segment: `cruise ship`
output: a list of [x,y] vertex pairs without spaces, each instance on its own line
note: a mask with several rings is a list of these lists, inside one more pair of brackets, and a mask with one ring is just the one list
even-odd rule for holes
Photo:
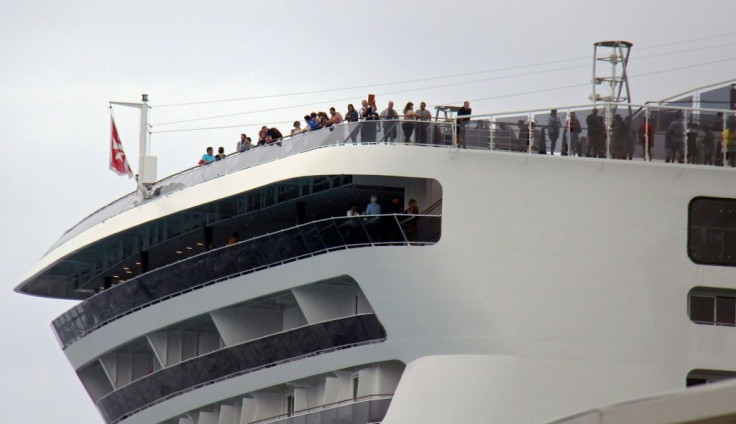
[[[80,301],[51,324],[61,348],[106,424],[284,424],[339,423],[344,424],[678,422],[723,422],[736,416],[731,379],[736,373],[736,174],[718,140],[734,115],[727,105],[733,81],[667,100],[640,105],[606,104],[556,107],[563,126],[557,148],[547,147],[546,127],[550,109],[473,115],[459,126],[452,107],[439,107],[432,121],[397,120],[351,122],[296,135],[158,180],[142,174],[139,189],[95,211],[63,234],[15,290],[22,294]],[[631,116],[625,140],[609,136],[598,150],[586,147],[586,118],[594,108]],[[664,157],[672,121],[688,122],[682,156]],[[641,144],[636,130],[644,120],[654,127]],[[681,420],[651,418],[678,406]],[[574,111],[582,124],[582,134],[566,123]],[[364,214],[373,196],[382,213]],[[418,206],[418,215],[405,208],[412,199]],[[345,214],[354,204],[360,216]]]

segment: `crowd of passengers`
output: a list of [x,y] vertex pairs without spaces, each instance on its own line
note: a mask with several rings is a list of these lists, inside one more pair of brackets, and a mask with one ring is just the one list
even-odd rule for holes
[[[420,103],[420,108],[415,111],[413,102],[408,102],[400,114],[394,107],[394,101],[389,101],[385,110],[378,112],[375,104],[362,99],[360,111],[356,110],[352,104],[347,104],[347,110],[344,116],[333,107],[329,108],[329,115],[324,112],[313,112],[304,116],[304,127],[299,120],[294,122],[290,134],[292,136],[303,133],[323,129],[333,129],[337,125],[343,122],[376,121],[384,121],[385,141],[394,142],[398,139],[398,120],[409,121],[431,121],[432,116],[424,101]],[[252,138],[242,133],[235,149],[235,153],[244,152],[256,147],[276,144],[280,146],[280,141],[284,137],[281,131],[275,127],[262,126],[258,136],[258,141],[254,144]],[[425,144],[428,138],[428,124],[416,126],[414,122],[409,122],[401,125],[404,140],[410,141],[416,127],[416,143]],[[212,147],[207,147],[206,152],[201,158],[198,165],[205,165],[226,158],[224,147],[219,147],[216,155]],[[472,111],[467,100],[458,112],[458,116],[471,115]],[[365,139],[369,131],[363,131],[361,141],[376,142],[375,133],[373,139]],[[459,125],[465,124],[469,118],[457,118]],[[348,135],[353,141],[357,141],[357,131]]]
[[[585,120],[585,128],[573,111],[563,120],[559,117],[556,108],[551,110],[546,125],[539,125],[533,121],[518,120],[516,131],[507,123],[498,121],[494,133],[497,149],[519,151],[555,155],[558,140],[561,144],[560,154],[564,155],[631,160],[635,155],[636,145],[640,146],[641,158],[652,161],[652,150],[655,145],[655,132],[647,117],[640,117],[636,123],[631,116],[614,115],[611,125],[607,127],[603,117],[595,107]],[[415,112],[413,102],[408,102],[400,114],[394,107],[394,101],[389,101],[385,110],[378,112],[374,102],[362,99],[360,111],[350,103],[344,116],[333,107],[329,108],[329,114],[324,112],[313,112],[304,116],[304,127],[300,121],[294,121],[290,136],[312,131],[331,129],[342,122],[383,121],[373,126],[356,127],[347,137],[356,143],[359,131],[362,142],[396,142],[400,129],[405,143],[427,144],[431,137],[429,124],[433,117],[423,101]],[[724,130],[724,115],[719,112],[714,123],[686,121],[683,111],[678,111],[676,118],[669,124],[664,133],[665,162],[674,162],[724,166],[724,155],[729,166],[736,167],[736,115],[730,116]],[[258,141],[254,144],[250,136],[242,133],[234,152],[243,152],[259,146],[280,145],[283,135],[278,128],[263,126],[258,135]],[[457,111],[457,147],[464,148],[468,145],[465,127],[473,110],[467,101]],[[224,147],[219,147],[217,155],[209,146],[198,164],[204,165],[226,158]],[[383,126],[383,137],[377,141],[378,124]]]
[[[557,140],[562,130],[562,155],[570,155],[602,158],[607,157],[630,160],[634,157],[636,145],[640,145],[641,157],[646,160],[652,160],[652,150],[655,145],[655,134],[652,124],[647,116],[639,118],[639,122],[635,123],[630,115],[625,117],[615,113],[610,128],[606,128],[604,119],[595,107],[586,119],[587,137],[581,135],[584,129],[573,111],[563,125],[555,109],[551,111],[546,128],[546,133],[550,143],[550,154],[554,154]],[[724,148],[729,166],[736,166],[736,115],[730,117],[724,130],[724,113],[717,113],[715,123],[691,120],[687,122],[683,111],[677,111],[674,120],[668,124],[664,130],[664,140],[665,162],[675,162],[723,166]],[[544,131],[535,135],[535,124],[518,121],[520,140],[530,140],[533,149],[546,154],[546,142],[534,142],[544,139]]]

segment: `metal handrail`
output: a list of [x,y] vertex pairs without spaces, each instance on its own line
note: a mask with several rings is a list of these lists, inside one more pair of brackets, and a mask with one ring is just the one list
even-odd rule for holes
[[285,419],[309,414],[314,412],[332,409],[342,406],[377,400],[393,399],[393,393],[389,394],[380,394],[368,395],[360,397],[347,399],[304,409],[295,411],[290,414],[289,413],[285,413],[270,417],[249,422],[248,424],[265,424],[279,421]]
[[[160,180],[149,188],[154,192],[165,189],[170,184],[181,183],[177,190],[214,178],[308,151],[350,143],[355,133],[361,130],[362,126],[377,125],[383,122],[397,121],[395,127],[401,140],[401,124],[427,125],[433,128],[447,128],[451,133],[451,144],[427,144],[402,142],[416,146],[424,146],[457,148],[456,131],[456,121],[380,120],[365,120],[357,122],[346,122],[318,130],[284,137],[280,142],[261,147],[255,147],[248,151],[227,156],[224,160],[203,166],[189,168]],[[544,114],[553,108],[567,111],[597,108],[629,106],[633,107],[678,110],[714,113],[734,113],[727,109],[697,108],[673,106],[658,104],[626,104],[601,102],[599,103],[506,111],[496,113],[476,114],[462,117],[473,120],[486,119],[492,122],[499,117],[515,115],[526,115],[531,118],[536,114]],[[49,252],[79,233],[108,218],[145,202],[156,200],[155,196],[151,199],[138,199],[135,191],[106,205],[89,215],[65,232],[57,242],[50,248]],[[237,161],[236,166],[214,176],[202,176],[184,184],[188,178],[209,168],[229,161]],[[369,145],[381,143],[385,138],[376,137],[375,141],[359,143]],[[492,148],[492,142],[486,148]],[[102,213],[110,208],[109,213]],[[240,161],[246,157],[250,160]],[[293,151],[287,152],[291,147]]]
[[[62,348],[66,348],[78,340],[106,325],[132,313],[168,299],[230,279],[253,272],[333,251],[363,247],[388,246],[419,246],[435,244],[439,239],[439,226],[436,234],[429,230],[418,235],[417,240],[412,240],[404,230],[404,225],[418,218],[430,223],[441,220],[441,215],[384,214],[380,215],[364,215],[357,217],[340,217],[323,219],[254,237],[229,246],[222,247],[198,254],[147,272],[108,289],[100,292],[72,308],[54,320],[52,324]],[[303,251],[294,250],[274,260],[266,259],[254,265],[247,256],[243,259],[247,264],[239,269],[235,263],[242,263],[241,255],[258,246],[262,242],[278,242],[280,237],[294,233],[302,239]],[[177,272],[182,271],[186,265],[188,271],[202,271],[203,280],[199,281],[194,277],[195,283],[189,286],[179,281],[172,285],[176,290],[166,291],[165,276],[175,280]],[[320,237],[328,233],[340,235],[339,243],[323,240],[313,249],[308,232],[316,228]],[[376,219],[382,225],[390,222],[393,239],[383,241],[379,232],[387,228],[372,225],[370,221]],[[363,234],[345,240],[342,235],[355,228],[360,228]],[[204,259],[211,259],[209,269]]]
[[[116,389],[96,400],[96,404],[105,417],[112,423],[116,423],[136,413],[169,399],[205,386],[282,364],[351,347],[362,346],[386,341],[386,332],[374,314],[359,314],[315,323],[247,341],[199,356],[156,371]],[[185,370],[193,370],[196,365],[206,363],[208,359],[220,357],[219,361],[227,361],[230,355],[239,351],[243,354],[247,346],[256,345],[261,341],[278,340],[283,336],[297,334],[316,328],[353,322],[363,329],[363,333],[348,334],[353,340],[347,339],[325,340],[334,345],[315,349],[281,359],[269,359],[255,366],[248,366],[242,369],[229,371],[221,368],[216,369],[221,375],[217,376],[210,370],[201,370],[196,378],[199,382],[188,380],[193,376],[186,374]],[[146,386],[155,387],[166,380],[167,376],[161,373],[172,373],[188,377],[186,381],[179,381],[181,387],[153,398],[154,394],[146,391]],[[138,405],[129,409],[130,405],[121,404],[130,393],[140,393],[152,398],[148,400],[140,398],[133,399]],[[288,352],[280,352],[288,355]],[[108,407],[114,407],[111,411]]]

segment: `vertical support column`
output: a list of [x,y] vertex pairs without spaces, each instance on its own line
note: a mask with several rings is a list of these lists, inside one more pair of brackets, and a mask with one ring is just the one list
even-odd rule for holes
[[297,203],[296,201],[296,221],[297,225],[306,223],[306,206],[307,206],[305,202],[298,201]]
[[213,236],[214,228],[210,226],[205,226],[204,229],[204,236],[205,250],[210,250],[214,247],[213,244]]
[[140,253],[140,272],[141,274],[145,273],[149,271],[149,252],[147,251],[143,251],[143,249]]

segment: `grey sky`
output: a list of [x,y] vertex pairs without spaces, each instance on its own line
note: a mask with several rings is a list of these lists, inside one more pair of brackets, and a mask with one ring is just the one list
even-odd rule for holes
[[[0,383],[4,421],[34,423],[95,423],[102,422],[57,344],[48,323],[74,303],[16,295],[12,290],[41,256],[64,231],[92,211],[134,189],[133,183],[108,171],[109,126],[108,101],[138,101],[144,92],[151,96],[153,132],[176,129],[237,126],[218,130],[157,133],[152,136],[152,153],[159,158],[159,178],[195,164],[208,144],[232,152],[241,131],[256,137],[258,124],[275,123],[284,133],[306,113],[335,107],[344,113],[347,103],[357,104],[369,93],[376,93],[380,108],[393,99],[400,110],[408,100],[435,105],[470,100],[475,113],[587,103],[594,41],[620,39],[634,42],[629,69],[634,102],[662,98],[694,87],[736,77],[736,31],[733,26],[736,1],[618,1],[614,3],[582,1],[426,1],[422,2],[184,1],[0,1],[3,18],[0,27],[0,94],[0,126],[7,157],[2,168],[2,233],[7,235],[1,270],[5,287],[0,292],[0,327],[6,339],[2,354],[4,373]],[[122,139],[133,169],[137,169],[137,115],[133,110],[114,109]],[[272,98],[176,107],[159,107],[168,104],[272,95]],[[585,87],[492,99],[499,96],[579,84]],[[241,114],[225,118],[169,125],[163,123],[223,114]],[[723,62],[676,71],[672,69],[716,61]],[[323,91],[315,94],[273,97],[278,94]],[[261,113],[242,112],[307,105]],[[370,87],[330,91],[326,90],[359,86]],[[515,66],[515,70],[485,72]],[[531,66],[561,60],[565,62]]]

